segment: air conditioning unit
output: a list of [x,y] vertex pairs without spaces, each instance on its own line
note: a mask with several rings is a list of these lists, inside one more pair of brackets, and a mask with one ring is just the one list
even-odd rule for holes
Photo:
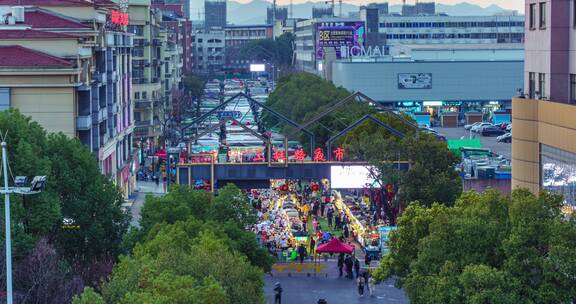
[[12,8],[12,15],[17,23],[20,22],[24,22],[25,16],[25,8],[22,6],[15,6],[13,7]]

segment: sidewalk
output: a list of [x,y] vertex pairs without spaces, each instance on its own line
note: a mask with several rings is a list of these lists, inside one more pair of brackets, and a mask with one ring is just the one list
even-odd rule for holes
[[165,194],[164,184],[162,182],[158,185],[154,182],[138,181],[136,187],[136,191],[130,199],[131,203],[129,207],[132,215],[131,225],[139,228],[140,215],[141,209],[144,204],[146,195],[150,194],[154,196],[161,196]]

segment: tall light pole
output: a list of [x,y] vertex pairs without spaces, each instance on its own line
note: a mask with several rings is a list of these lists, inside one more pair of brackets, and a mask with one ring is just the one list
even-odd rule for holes
[[23,176],[17,176],[15,182],[17,187],[9,187],[8,176],[7,143],[3,141],[1,142],[2,152],[2,161],[4,180],[4,188],[0,191],[5,197],[5,238],[6,260],[6,275],[7,297],[7,304],[13,304],[12,275],[12,263],[11,240],[11,229],[10,206],[10,194],[12,193],[26,195],[40,193],[45,186],[46,180],[46,176],[35,176],[30,187],[24,187],[27,182],[27,177]]
[[7,296],[7,304],[13,304],[12,293],[13,295],[12,286],[12,267],[11,244],[11,231],[10,204],[9,187],[8,189],[7,159],[6,142],[1,141],[2,153],[4,182],[5,209],[5,239],[6,261],[6,274]]

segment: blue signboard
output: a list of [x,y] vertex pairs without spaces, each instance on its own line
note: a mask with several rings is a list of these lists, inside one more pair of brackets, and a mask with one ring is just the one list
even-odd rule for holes
[[241,112],[237,111],[221,111],[217,112],[218,119],[221,120],[231,118],[237,119],[241,118],[242,114]]

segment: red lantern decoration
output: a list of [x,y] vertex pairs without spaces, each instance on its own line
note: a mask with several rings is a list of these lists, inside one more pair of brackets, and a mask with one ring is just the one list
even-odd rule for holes
[[282,192],[286,192],[290,189],[289,188],[287,184],[283,184],[280,188],[280,189]]
[[314,192],[316,192],[320,190],[320,186],[316,183],[314,183],[313,185],[312,183],[311,190]]

